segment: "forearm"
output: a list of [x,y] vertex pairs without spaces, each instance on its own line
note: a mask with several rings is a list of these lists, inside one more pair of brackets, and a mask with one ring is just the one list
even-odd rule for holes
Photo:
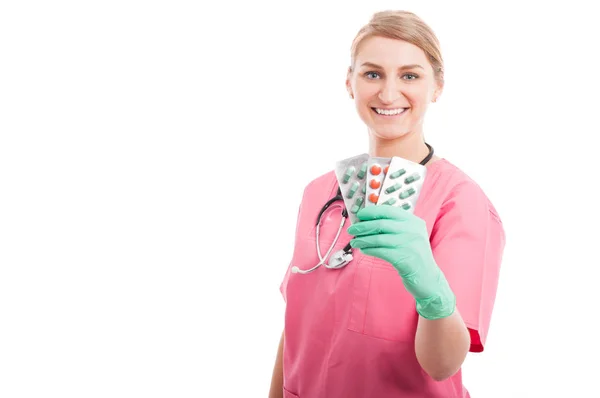
[[461,366],[469,349],[470,337],[468,330],[456,308],[456,297],[440,267],[436,264],[430,244],[429,234],[424,220],[400,208],[392,206],[370,206],[360,209],[357,215],[361,221],[348,227],[348,234],[356,236],[351,242],[352,247],[360,249],[364,254],[377,257],[390,263],[398,272],[408,293],[414,296],[416,309],[420,317],[417,329],[415,346],[417,358],[424,370],[435,380],[443,380],[453,375]]
[[284,334],[282,333],[280,340],[275,363],[273,371],[272,376],[271,384],[269,394],[269,398],[283,398],[283,356]]
[[444,318],[432,320],[419,316],[415,340],[415,348],[417,359],[424,370],[433,378],[438,381],[443,380],[453,375],[459,370],[463,363],[469,350],[470,342],[470,336],[467,328],[458,310],[456,310],[449,316]]

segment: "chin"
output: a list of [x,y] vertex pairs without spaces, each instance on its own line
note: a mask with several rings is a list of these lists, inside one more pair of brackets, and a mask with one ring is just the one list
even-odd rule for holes
[[406,129],[386,127],[382,128],[379,126],[374,126],[370,128],[375,137],[386,140],[391,140],[400,138],[409,134],[410,130]]

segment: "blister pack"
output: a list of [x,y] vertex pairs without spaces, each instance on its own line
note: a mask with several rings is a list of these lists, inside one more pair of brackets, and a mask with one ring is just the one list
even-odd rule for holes
[[366,191],[366,199],[365,206],[377,205],[379,197],[391,159],[392,158],[370,157],[368,163],[368,167]]
[[392,157],[386,177],[383,183],[378,200],[377,205],[389,205],[401,207],[405,210],[413,212],[426,176],[427,168],[422,165],[400,157]]
[[366,189],[367,171],[369,155],[365,153],[337,162],[335,172],[345,205],[348,212],[349,220],[353,223],[357,220],[356,213],[364,206]]

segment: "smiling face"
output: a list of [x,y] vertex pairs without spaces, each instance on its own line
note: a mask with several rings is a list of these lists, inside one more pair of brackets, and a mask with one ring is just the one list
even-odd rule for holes
[[346,85],[349,92],[354,99],[359,116],[368,127],[374,138],[386,140],[395,139],[411,134],[421,134],[425,114],[429,103],[435,101],[442,91],[442,86],[436,81],[433,69],[424,51],[411,43],[399,40],[374,36],[366,39],[362,42],[356,56],[353,69],[349,70]]

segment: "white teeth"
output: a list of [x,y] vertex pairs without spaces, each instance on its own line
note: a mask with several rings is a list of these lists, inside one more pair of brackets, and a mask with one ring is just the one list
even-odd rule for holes
[[392,116],[390,115],[397,115],[403,113],[406,109],[407,108],[390,109],[392,110],[375,108],[374,107],[375,111],[379,114]]

